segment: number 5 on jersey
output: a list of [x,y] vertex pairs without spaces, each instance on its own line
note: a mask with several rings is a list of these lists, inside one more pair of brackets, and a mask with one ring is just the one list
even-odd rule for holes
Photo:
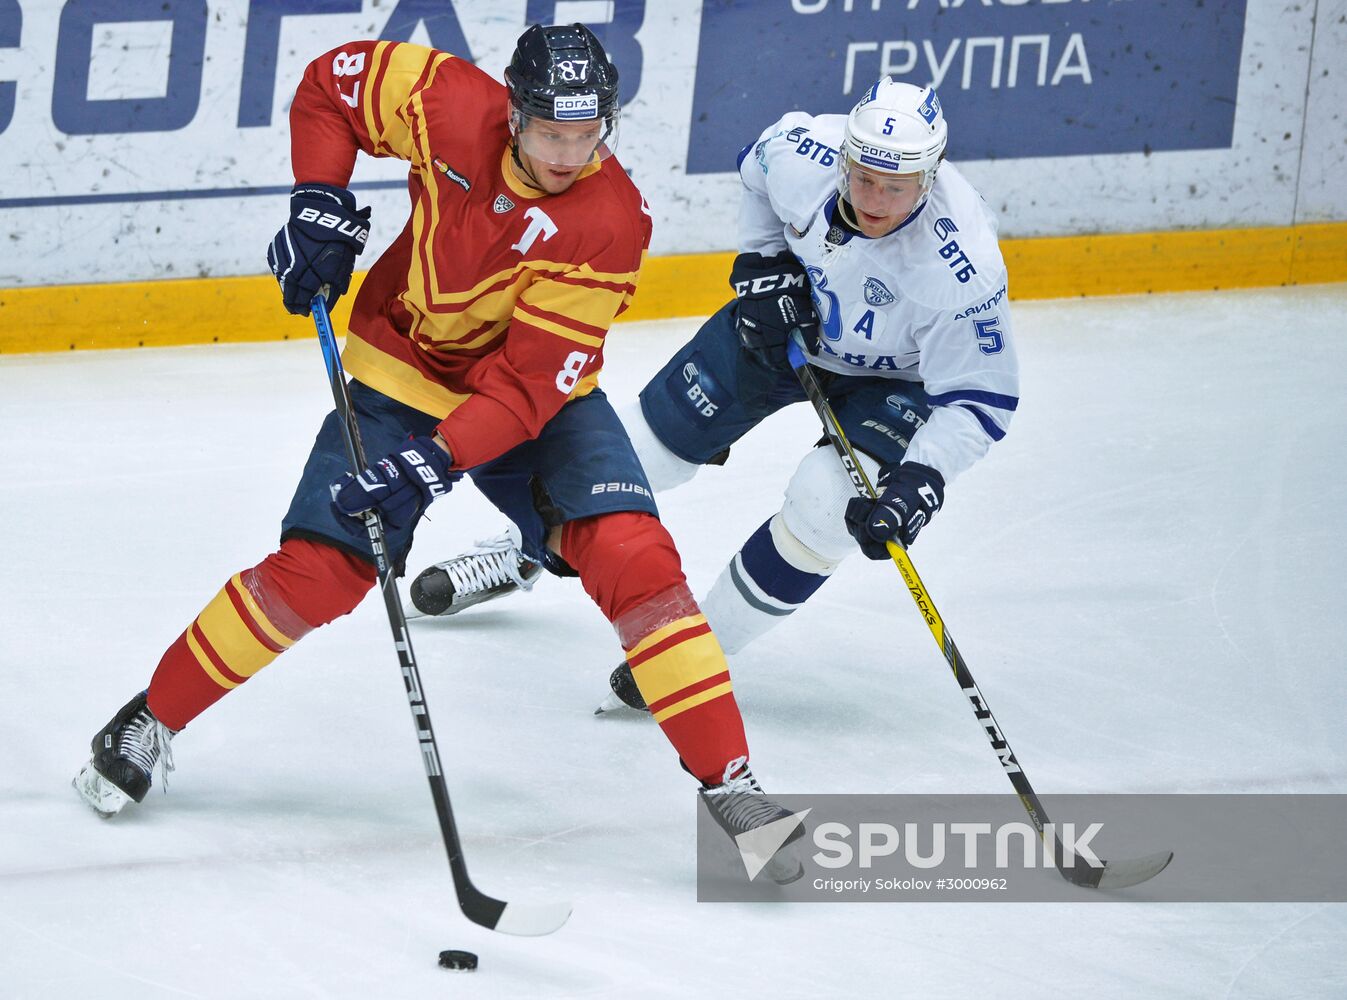
[[578,350],[568,355],[556,378],[556,388],[567,396],[573,391],[581,376],[584,366],[594,357]]

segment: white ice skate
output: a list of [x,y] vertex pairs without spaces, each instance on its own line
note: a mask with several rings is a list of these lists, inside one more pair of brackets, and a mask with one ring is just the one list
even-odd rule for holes
[[410,602],[405,610],[408,618],[453,615],[468,607],[531,588],[542,571],[541,566],[523,554],[518,528],[512,525],[500,535],[477,543],[470,551],[433,565],[421,572],[410,585]]

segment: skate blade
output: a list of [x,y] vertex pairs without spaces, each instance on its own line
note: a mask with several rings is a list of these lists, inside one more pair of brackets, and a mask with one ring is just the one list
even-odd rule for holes
[[489,592],[471,597],[458,603],[452,603],[442,611],[432,612],[419,609],[409,597],[403,601],[404,616],[406,620],[437,618],[442,619],[454,616],[471,607],[508,596],[515,591],[511,590],[504,593],[493,594]]
[[93,766],[92,761],[84,765],[72,781],[72,786],[83,801],[88,805],[103,819],[109,819],[117,815],[126,805],[132,801],[130,797],[100,775]]
[[775,883],[779,885],[787,885],[797,881],[804,876],[803,864],[792,852],[782,851],[764,866],[763,873]]
[[610,692],[603,701],[594,711],[594,716],[632,717],[649,716],[648,710],[637,709],[630,706],[614,693]]
[[432,616],[417,607],[410,596],[400,585],[398,589],[398,594],[403,611],[404,619],[408,621]]

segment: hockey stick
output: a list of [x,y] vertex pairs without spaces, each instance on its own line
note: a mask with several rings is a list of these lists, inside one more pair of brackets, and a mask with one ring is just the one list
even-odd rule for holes
[[[886,546],[920,612],[952,670],[957,683],[969,701],[1002,766],[1041,838],[1048,835],[1049,818],[1009,745],[903,546],[890,540]],[[818,415],[828,437],[860,496],[871,498],[878,497],[804,354],[802,340],[795,330],[787,347],[788,361]],[[1053,831],[1054,861],[1063,877],[1075,885],[1090,888],[1122,888],[1144,882],[1160,873],[1172,859],[1174,853],[1166,851],[1138,858],[1102,862],[1102,868],[1091,865],[1080,856],[1069,867],[1064,864],[1064,848]]]
[[[525,905],[505,902],[486,895],[476,888],[468,874],[443,772],[436,741],[392,566],[389,561],[382,522],[376,511],[368,511],[364,520],[375,559],[380,585],[404,679],[407,695],[460,907],[465,917],[486,928],[517,935],[537,936],[555,932],[567,919],[572,909],[568,903]],[[320,294],[312,300],[311,310],[325,362],[336,411],[342,421],[345,447],[354,475],[368,467],[324,295]]]

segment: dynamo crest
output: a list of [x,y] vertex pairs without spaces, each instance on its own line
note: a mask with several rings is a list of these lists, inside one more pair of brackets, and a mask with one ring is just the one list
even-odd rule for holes
[[892,304],[896,297],[879,279],[867,275],[863,288],[866,303],[874,307],[880,307]]
[[[876,81],[859,100],[853,109],[853,112],[858,110],[867,104],[876,99],[881,81]],[[850,9],[849,4],[847,9]]]
[[928,88],[926,98],[918,108],[918,112],[928,125],[934,127],[936,119],[941,113],[941,105],[937,93],[933,88]]

